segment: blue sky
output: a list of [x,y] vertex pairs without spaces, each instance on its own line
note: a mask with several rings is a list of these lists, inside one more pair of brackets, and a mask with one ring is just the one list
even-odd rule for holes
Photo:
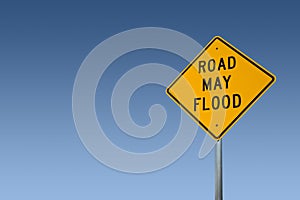
[[[128,29],[151,26],[168,28],[184,33],[204,46],[214,35],[220,35],[277,76],[277,81],[231,130],[224,139],[224,199],[293,199],[297,197],[300,161],[299,156],[299,105],[300,101],[298,75],[300,71],[298,58],[300,39],[298,1],[164,1],[87,1],[71,2],[51,1],[47,2],[33,1],[7,1],[0,4],[0,68],[1,113],[0,138],[0,199],[132,199],[214,199],[214,158],[212,154],[202,160],[198,160],[198,151],[205,135],[204,131],[199,130],[194,141],[186,153],[172,165],[159,171],[141,175],[129,174],[113,170],[102,164],[91,156],[80,141],[72,118],[72,90],[77,72],[84,59],[93,48],[109,37]],[[105,104],[101,104],[101,95],[109,94],[111,90],[98,86],[96,108],[108,132],[116,135],[109,136],[116,144],[133,151],[146,151],[161,147],[173,137],[176,119],[170,118],[162,134],[148,141],[134,141],[117,129]],[[125,66],[129,69],[137,64],[152,62],[163,63],[179,71],[187,65],[186,61],[165,52],[151,50],[142,52],[134,52],[117,60],[107,73],[107,86],[114,84],[113,80],[119,66]],[[163,103],[171,116],[177,116],[180,110],[164,93],[164,88],[154,85],[139,89],[131,102],[132,117],[138,123],[143,124],[147,123],[146,109],[139,102],[143,101],[148,105],[155,103]]]

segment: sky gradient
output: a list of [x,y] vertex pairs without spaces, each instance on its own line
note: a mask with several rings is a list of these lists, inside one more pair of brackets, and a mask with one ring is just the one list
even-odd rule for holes
[[[173,29],[189,36],[204,46],[216,35],[220,35],[254,60],[276,75],[277,81],[237,123],[226,135],[223,142],[224,172],[224,199],[240,200],[265,199],[279,200],[286,199],[296,199],[298,195],[300,174],[299,170],[300,164],[299,106],[300,99],[298,77],[300,73],[298,56],[300,43],[299,8],[300,4],[296,1],[183,1],[95,1],[67,2],[13,1],[1,2],[0,11],[0,92],[0,122],[0,199],[131,199],[214,199],[214,157],[212,153],[203,160],[198,160],[198,153],[205,134],[200,128],[193,143],[185,154],[172,165],[159,171],[140,175],[123,173],[106,167],[90,155],[81,142],[75,127],[72,114],[72,92],[76,74],[81,64],[90,51],[101,42],[111,36],[128,29],[152,26]],[[165,95],[163,87],[155,85],[142,87],[133,96],[130,109],[134,120],[140,124],[148,124],[147,110],[152,103],[162,103],[171,117],[160,134],[148,141],[137,141],[123,134],[114,123],[106,102],[118,74],[118,66],[124,66],[128,70],[136,65],[151,62],[162,63],[180,71],[187,65],[186,61],[171,54],[156,50],[134,51],[115,61],[107,72],[106,79],[98,87],[96,97],[96,108],[99,119],[111,135],[107,136],[116,144],[130,151],[145,152],[157,149],[167,143],[174,135],[174,131],[178,125],[179,108]]]

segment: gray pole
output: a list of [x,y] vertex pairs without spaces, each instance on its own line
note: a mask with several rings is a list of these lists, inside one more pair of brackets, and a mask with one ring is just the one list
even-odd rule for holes
[[216,143],[215,150],[215,200],[223,200],[223,191],[222,186],[223,188],[222,171],[222,139]]

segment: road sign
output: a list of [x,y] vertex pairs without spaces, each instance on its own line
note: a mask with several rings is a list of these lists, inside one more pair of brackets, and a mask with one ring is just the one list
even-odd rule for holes
[[227,132],[241,117],[263,94],[275,81],[275,76],[222,38],[218,36],[212,39],[208,44],[168,87],[166,93],[185,111],[215,140],[220,140]]

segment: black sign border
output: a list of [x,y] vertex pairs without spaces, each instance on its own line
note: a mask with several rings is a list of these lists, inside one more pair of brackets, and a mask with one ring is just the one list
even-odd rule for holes
[[[178,76],[171,84],[167,89],[166,92],[176,103],[194,119],[198,124],[201,127],[206,130],[207,133],[216,140],[220,140],[227,132],[246,112],[263,94],[275,81],[276,77],[261,66],[256,63],[251,59],[245,55],[239,50],[219,36],[215,36],[207,45],[193,60]],[[204,124],[200,121],[182,104],[170,93],[170,89],[179,79],[195,62],[211,45],[215,40],[219,40],[227,46],[252,64],[271,78],[271,80],[260,92],[242,111],[222,132],[218,137],[213,134]]]

